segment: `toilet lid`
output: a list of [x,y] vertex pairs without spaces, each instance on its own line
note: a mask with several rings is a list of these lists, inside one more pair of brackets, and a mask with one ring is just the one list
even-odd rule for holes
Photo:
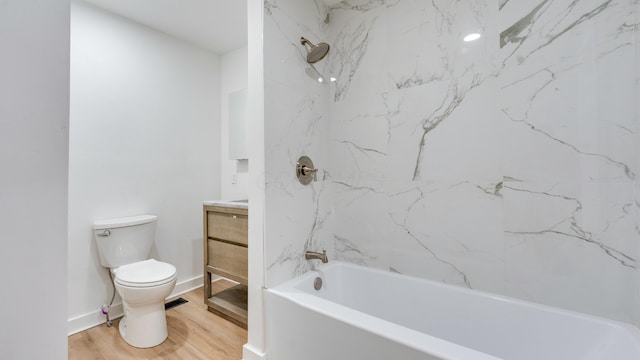
[[176,272],[175,266],[167,263],[157,261],[153,259],[149,259],[119,267],[116,273],[116,282],[124,286],[139,287],[146,287],[160,285],[168,282],[175,278]]

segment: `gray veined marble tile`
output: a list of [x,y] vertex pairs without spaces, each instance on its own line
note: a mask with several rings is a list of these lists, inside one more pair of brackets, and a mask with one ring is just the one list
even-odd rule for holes
[[[265,85],[267,209],[266,230],[269,285],[277,284],[309,268],[301,256],[305,248],[325,247],[335,258],[445,282],[636,323],[640,320],[640,307],[637,303],[640,224],[639,178],[640,160],[640,0],[519,0],[479,1],[364,0],[344,1],[326,10],[319,1],[268,0],[265,10]],[[330,55],[317,66],[320,73],[337,81],[320,84],[306,75],[302,49],[296,43],[298,35],[304,32],[331,44]],[[292,165],[302,151],[310,155],[326,175],[307,188],[292,179]],[[471,32],[482,33],[479,41],[466,43],[461,39]]]

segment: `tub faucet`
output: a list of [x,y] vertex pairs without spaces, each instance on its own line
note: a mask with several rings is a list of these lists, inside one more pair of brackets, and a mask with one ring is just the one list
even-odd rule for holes
[[324,251],[322,253],[310,251],[305,251],[305,259],[308,260],[314,259],[318,259],[322,261],[322,263],[326,263],[328,262],[328,258],[326,254],[326,250],[322,250]]

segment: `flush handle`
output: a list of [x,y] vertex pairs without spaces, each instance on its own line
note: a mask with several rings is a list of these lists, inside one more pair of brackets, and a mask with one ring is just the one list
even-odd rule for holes
[[111,234],[110,230],[105,230],[101,233],[97,233],[96,235],[102,237],[107,237],[111,235]]

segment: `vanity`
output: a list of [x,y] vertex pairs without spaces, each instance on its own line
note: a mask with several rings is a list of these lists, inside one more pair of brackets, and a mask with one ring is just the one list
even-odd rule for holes
[[[248,201],[244,200],[237,201],[207,201],[203,203],[204,245],[204,302],[210,311],[235,323],[246,328],[247,322],[248,248]],[[217,292],[213,290],[212,281],[213,274],[231,280],[237,284]]]

